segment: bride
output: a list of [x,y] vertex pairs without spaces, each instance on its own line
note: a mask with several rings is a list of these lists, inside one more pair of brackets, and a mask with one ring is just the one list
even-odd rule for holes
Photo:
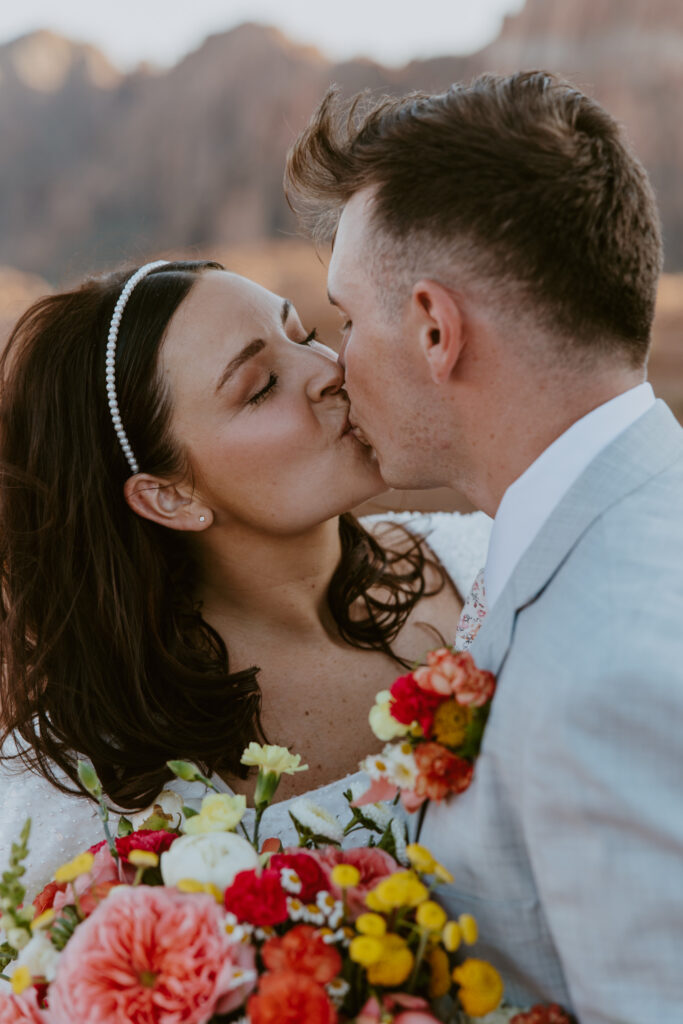
[[[248,741],[264,738],[300,753],[310,770],[285,779],[267,831],[287,838],[287,802],[307,790],[332,813],[340,813],[349,774],[377,744],[366,721],[375,694],[443,638],[452,640],[465,593],[484,558],[490,522],[483,515],[386,516],[356,520],[348,510],[385,489],[372,452],[350,429],[341,371],[334,353],[304,328],[290,302],[211,262],[154,262],[134,272],[120,272],[37,302],[21,318],[0,361],[2,434],[0,439],[1,711],[0,870],[27,815],[32,817],[36,841],[27,876],[29,892],[43,884],[57,865],[100,837],[93,803],[78,790],[76,757],[91,759],[112,805],[136,811],[152,803],[169,779],[168,758],[192,759],[223,789],[248,793],[252,782],[238,760]],[[187,802],[198,795],[191,785],[175,783]]]

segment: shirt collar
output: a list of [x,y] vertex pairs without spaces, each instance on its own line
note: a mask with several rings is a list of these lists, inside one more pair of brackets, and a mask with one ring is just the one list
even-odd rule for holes
[[649,383],[644,383],[627,391],[595,409],[579,420],[551,444],[505,492],[494,521],[485,570],[486,605],[491,608],[500,595],[520,559],[564,495],[596,456],[654,404],[655,396]]

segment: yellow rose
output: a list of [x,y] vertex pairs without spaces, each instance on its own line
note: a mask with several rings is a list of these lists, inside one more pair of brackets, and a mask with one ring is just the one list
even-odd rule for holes
[[[428,898],[430,892],[412,871],[397,872],[382,880],[374,889],[370,895],[374,894],[379,902],[387,909],[397,909],[401,907],[416,907]],[[375,906],[371,906],[366,898],[367,905],[372,909],[379,909]]]
[[404,939],[398,935],[390,933],[386,935],[380,940],[374,940],[382,943],[382,952],[380,958],[367,968],[367,977],[370,984],[393,988],[402,985],[408,978],[413,968],[414,958]]
[[495,968],[486,962],[478,959],[471,958],[466,960],[463,964],[453,970],[453,980],[460,986],[458,996],[464,1011],[469,1015],[475,1017],[483,1017],[498,1007],[503,995],[503,983],[500,975]]
[[187,819],[184,826],[184,832],[188,835],[195,835],[212,832],[224,832],[233,831],[239,823],[244,815],[246,808],[246,799],[245,795],[209,794],[203,799],[200,813]]
[[427,961],[430,971],[428,993],[430,999],[438,999],[445,995],[450,991],[451,985],[450,966],[448,957],[442,949],[437,947],[431,950],[427,956]]

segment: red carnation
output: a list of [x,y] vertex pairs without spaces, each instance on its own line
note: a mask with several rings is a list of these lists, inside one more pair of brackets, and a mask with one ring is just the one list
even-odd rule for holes
[[238,872],[231,886],[225,891],[225,906],[227,911],[233,913],[239,921],[249,923],[256,926],[273,926],[284,922],[288,915],[286,896],[281,884],[279,870],[268,868],[259,873],[254,869]]
[[473,767],[468,761],[452,753],[440,744],[431,742],[418,745],[415,750],[415,758],[418,769],[418,776],[415,788],[417,795],[432,800],[439,801],[451,793],[460,793],[467,789],[472,781]]
[[444,696],[427,692],[423,690],[418,686],[412,673],[396,679],[391,688],[392,701],[390,709],[392,717],[404,725],[408,725],[417,720],[426,738],[431,735],[435,711],[444,700]]
[[320,891],[330,889],[331,883],[329,876],[318,861],[310,855],[300,851],[276,854],[270,858],[269,867],[278,871],[286,868],[295,871],[302,884],[302,888],[298,896],[304,904],[312,903]]
[[[172,844],[178,837],[177,833],[164,830],[147,830],[143,829],[115,839],[116,850],[123,863],[129,863],[129,855],[132,850],[141,850],[153,852],[159,855],[170,848]],[[89,852],[96,854],[107,842],[103,840],[89,848]]]
[[310,925],[302,924],[295,927],[282,937],[276,936],[268,940],[262,949],[262,958],[267,968],[272,971],[281,971],[288,970],[307,975],[321,985],[325,985],[340,973],[343,965],[341,957],[337,949],[325,943],[320,933]]
[[510,1024],[571,1024],[571,1019],[561,1007],[557,1004],[545,1005],[539,1004],[534,1006],[528,1011],[517,1014],[510,1019]]

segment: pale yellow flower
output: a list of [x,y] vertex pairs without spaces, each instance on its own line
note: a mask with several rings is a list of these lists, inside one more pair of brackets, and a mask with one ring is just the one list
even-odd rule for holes
[[31,975],[27,966],[20,966],[15,969],[11,978],[11,983],[14,994],[21,995],[32,983]]
[[71,882],[81,875],[89,872],[92,868],[94,861],[94,857],[92,853],[88,852],[84,852],[60,867],[55,873],[54,878],[58,883]]
[[252,741],[242,754],[241,761],[243,765],[257,767],[265,772],[273,773],[279,776],[283,774],[291,774],[308,769],[308,765],[301,765],[301,755],[292,755],[287,748],[276,745],[262,745]]
[[369,724],[375,736],[382,741],[386,742],[404,736],[410,731],[410,727],[398,722],[391,714],[390,710],[393,699],[389,690],[383,690],[376,694],[375,703],[369,712]]
[[188,835],[195,835],[212,832],[226,832],[233,831],[242,819],[246,810],[246,797],[241,794],[236,795],[224,794],[209,794],[203,798],[200,813],[187,818],[184,825],[184,832]]

